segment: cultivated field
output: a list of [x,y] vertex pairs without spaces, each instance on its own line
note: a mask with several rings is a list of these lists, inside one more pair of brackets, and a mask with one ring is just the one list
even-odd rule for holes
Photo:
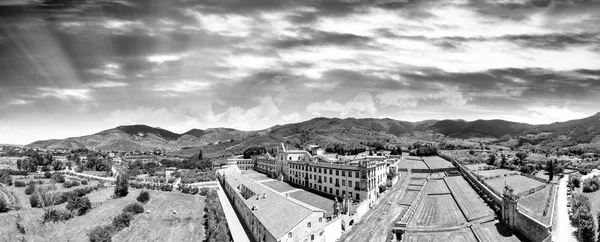
[[514,176],[503,177],[486,180],[485,181],[493,190],[499,193],[503,192],[505,184],[513,187],[515,194],[519,194],[528,190],[535,188],[539,186],[544,185],[544,183],[524,176],[518,175],[512,175]]
[[454,231],[442,232],[408,232],[403,236],[402,241],[405,242],[436,242],[440,241],[455,242],[477,242],[476,238],[470,229],[465,228],[458,230]]
[[[523,197],[518,200],[519,209],[523,210],[525,213],[546,224],[550,224],[551,217],[552,213],[552,204],[554,203],[554,199],[556,190],[552,190],[556,187],[552,185],[547,185],[545,188],[530,195]],[[551,198],[550,205],[545,216],[543,215],[548,198]]]
[[425,192],[428,194],[449,194],[450,192],[444,180],[438,179],[440,180],[430,180],[425,187]]
[[499,176],[504,176],[514,174],[518,174],[521,172],[508,170],[502,169],[497,169],[493,170],[489,170],[479,171],[472,172],[485,178],[487,178]]
[[403,169],[428,169],[428,167],[420,158],[416,157],[417,158],[407,158],[403,161],[398,164],[398,168]]
[[433,156],[429,157],[423,157],[424,162],[432,169],[451,168],[455,166],[450,162],[440,157],[436,156]]
[[424,185],[427,180],[425,179],[411,179],[409,183],[409,185],[415,185],[420,186]]
[[400,199],[399,203],[401,204],[410,205],[413,200],[419,192],[415,191],[411,191],[407,190],[404,194],[404,196]]
[[424,179],[428,177],[431,174],[427,173],[412,173],[411,175],[411,179],[416,180],[420,178],[420,179]]
[[424,197],[419,204],[414,216],[409,223],[409,226],[428,227],[434,227],[438,228],[443,227],[449,227],[459,225],[465,223],[466,221],[459,208],[452,197],[453,196],[449,195],[433,195]]
[[434,179],[441,178],[445,177],[445,173],[443,172],[438,172],[436,173],[431,173],[430,178],[430,179]]
[[457,176],[453,177],[449,177],[445,178],[446,182],[458,204],[469,221],[479,218],[490,216],[493,216],[494,213],[472,188],[463,177]]
[[521,241],[506,228],[502,226],[500,222],[496,221],[497,222],[491,222],[477,225],[473,226],[473,230],[479,238],[481,242],[495,242],[499,241],[516,242]]
[[423,187],[424,186],[416,185],[409,185],[407,188],[407,190],[418,191],[422,189]]

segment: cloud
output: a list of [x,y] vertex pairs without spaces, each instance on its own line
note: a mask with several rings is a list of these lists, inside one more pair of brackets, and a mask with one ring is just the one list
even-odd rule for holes
[[376,95],[376,101],[384,106],[397,106],[403,108],[416,108],[420,103],[427,102],[436,101],[436,106],[443,105],[441,106],[458,107],[465,106],[469,100],[463,96],[463,94],[456,88],[448,88],[443,90],[437,91],[427,90],[429,91],[418,90],[414,91],[408,90],[400,90],[384,92]]
[[312,103],[307,106],[306,111],[314,115],[321,115],[325,112],[334,113],[338,113],[342,116],[349,116],[357,115],[374,114],[377,110],[377,109],[373,100],[373,96],[368,92],[362,91],[356,96],[351,100],[345,103],[340,103],[333,101],[329,99],[324,102],[320,102]]
[[91,94],[91,90],[82,88],[78,89],[68,88],[60,88],[38,87],[38,93],[33,97],[41,98],[52,97],[67,101],[69,100],[88,101],[92,100]]
[[161,63],[175,61],[180,60],[186,56],[188,55],[184,54],[177,54],[175,55],[152,55],[147,57],[147,60],[152,63],[163,64]]
[[141,106],[136,109],[117,109],[110,113],[109,117],[104,120],[107,122],[115,125],[138,124],[145,124],[150,123],[157,124],[162,122],[169,121],[175,119],[176,115],[172,112],[166,108],[159,108],[155,109],[148,107],[143,107]]
[[270,95],[265,97],[260,101],[259,105],[248,109],[244,109],[237,106],[229,107],[226,113],[226,122],[233,127],[245,130],[252,130],[263,129],[271,126],[278,123],[280,116],[280,111]]
[[18,99],[14,99],[10,101],[9,104],[14,105],[25,105],[30,103],[33,101],[28,100]]
[[129,86],[129,84],[124,82],[119,82],[107,80],[103,80],[103,81],[89,83],[88,85],[91,87],[96,88],[107,88],[118,87],[122,87]]
[[149,90],[161,92],[189,93],[192,93],[203,90],[207,90],[213,85],[209,82],[203,81],[180,80],[174,83],[172,81],[158,84],[155,85],[151,88]]
[[282,121],[286,123],[295,123],[301,121],[301,115],[297,112],[293,112],[291,113],[286,115],[282,115],[281,118]]

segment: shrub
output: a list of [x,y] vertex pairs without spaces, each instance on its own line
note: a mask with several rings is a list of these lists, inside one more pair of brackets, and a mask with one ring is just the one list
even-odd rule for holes
[[86,180],[82,180],[81,183],[83,185],[88,185],[88,181]]
[[138,203],[134,203],[127,205],[123,210],[123,212],[128,212],[134,214],[140,214],[144,212],[144,210],[143,206]]
[[86,213],[90,210],[91,210],[91,204],[90,200],[86,197],[78,197],[76,198],[68,201],[66,208],[67,209],[71,211],[72,211],[76,210],[78,216],[84,215]]
[[127,196],[128,192],[128,178],[121,175],[120,174],[117,178],[114,193],[116,197],[122,197]]
[[79,182],[75,181],[67,181],[63,183],[63,187],[66,188],[70,188],[75,186],[79,186],[80,185]]
[[5,170],[1,170],[3,171],[0,171],[0,183],[1,183],[5,184],[9,186],[12,185],[12,178],[9,172]]
[[588,179],[587,179],[583,182],[582,187],[583,192],[594,192],[600,189],[600,181],[597,177],[593,177]]
[[137,198],[137,202],[138,201],[142,203],[146,203],[150,199],[150,195],[149,195],[148,191],[142,191]]
[[90,242],[111,242],[111,235],[114,229],[112,225],[104,225],[102,226],[98,226],[94,228],[87,233]]
[[24,234],[25,234],[25,228],[18,222],[16,222],[16,227],[19,232],[19,233]]
[[3,196],[0,196],[0,213],[7,212],[9,210],[7,200],[6,202]]
[[51,181],[58,183],[63,183],[65,182],[65,178],[63,174],[58,172],[55,172],[51,177]]
[[120,230],[124,228],[129,227],[134,216],[132,213],[126,212],[124,212],[122,213],[113,219],[112,225],[116,230]]
[[48,209],[50,210],[46,210],[43,216],[43,222],[56,222],[65,221],[71,219],[73,216],[70,212],[52,209]]
[[204,196],[206,196],[210,191],[210,189],[205,187],[201,188],[199,191],[199,195]]
[[36,186],[35,183],[30,183],[25,190],[25,194],[27,195],[31,195],[35,190]]
[[52,177],[52,173],[48,171],[44,172],[44,177],[48,179],[50,179]]
[[25,187],[27,184],[25,182],[19,181],[15,181],[14,184],[15,187]]

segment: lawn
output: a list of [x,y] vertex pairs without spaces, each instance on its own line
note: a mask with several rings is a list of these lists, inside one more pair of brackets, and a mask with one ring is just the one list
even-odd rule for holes
[[289,196],[295,199],[307,204],[323,210],[325,211],[325,216],[329,216],[329,215],[333,214],[333,208],[334,200],[326,198],[316,194],[303,190],[293,192],[289,193]]
[[440,157],[436,156],[432,156],[430,157],[423,157],[424,162],[432,169],[450,168],[455,166],[452,163]]
[[427,180],[425,179],[412,179],[409,181],[409,185],[416,185],[420,186],[424,185]]
[[412,173],[411,176],[411,178],[420,179],[418,178],[424,179],[426,178],[431,174],[427,173]]
[[[543,179],[547,181],[549,178],[549,176],[546,171],[540,171],[536,173],[535,176]],[[552,182],[554,183],[558,183],[558,182],[560,178],[558,175],[555,175],[553,178]]]
[[486,183],[495,191],[501,193],[503,192],[505,184],[512,186],[515,194],[519,194],[545,184],[544,183],[524,176],[518,175],[513,175],[515,176],[502,177],[493,179],[485,180]]
[[441,178],[445,177],[445,173],[443,172],[438,172],[436,173],[432,173],[430,177],[430,179],[434,179]]
[[[124,229],[112,237],[114,241],[203,241],[205,232],[204,225],[204,201],[205,197],[196,195],[190,195],[177,192],[150,192],[151,198],[144,206],[145,210],[150,212],[136,216],[130,227]],[[137,190],[134,194],[137,196]]]
[[89,175],[97,176],[102,177],[106,177],[107,175],[105,171],[82,171],[81,173]]
[[419,204],[414,216],[410,221],[409,226],[438,228],[449,227],[464,224],[466,221],[458,206],[450,194],[446,195],[436,195],[424,197]]
[[398,168],[403,169],[428,169],[427,165],[420,159],[417,156],[417,159],[410,159],[408,158],[398,164]]
[[403,237],[402,242],[436,242],[440,241],[453,242],[477,242],[476,238],[470,229],[465,228],[458,230],[454,231],[440,232],[407,232]]
[[282,193],[290,191],[297,189],[293,187],[292,186],[285,182],[273,180],[274,181],[262,182],[262,184],[275,190]]
[[[87,195],[92,203],[92,210],[82,216],[77,216],[65,222],[41,224],[43,212],[41,208],[31,208],[28,203],[28,196],[23,194],[27,203],[21,210],[0,214],[0,241],[16,241],[19,234],[15,225],[18,220],[25,228],[24,238],[28,241],[89,241],[86,232],[97,225],[111,224],[113,218],[119,214],[126,205],[136,202],[136,198],[140,191],[131,188],[128,196],[118,199],[112,199],[113,191],[112,186],[91,193]],[[204,236],[204,229],[202,224],[204,197],[187,195],[176,192],[157,192],[151,191],[151,200],[144,207],[152,213],[138,215],[132,222],[131,227],[120,232],[113,237],[113,241],[202,241]],[[173,214],[171,210],[176,210],[178,214]],[[64,208],[64,203],[57,208]],[[16,188],[10,186],[11,190]]]
[[582,194],[590,199],[592,210],[594,214],[595,214],[600,211],[600,190],[597,190],[599,191],[588,193],[582,193]]
[[449,188],[466,217],[468,221],[474,220],[475,219],[489,216],[493,216],[494,213],[492,209],[488,207],[484,201],[472,188],[466,181],[463,177],[458,176],[454,177],[450,177],[444,178]]
[[[551,217],[552,213],[554,198],[556,194],[556,190],[551,190],[556,187],[552,185],[547,185],[545,188],[530,195],[523,197],[518,200],[518,204],[519,208],[523,210],[527,214],[542,222],[546,224],[550,224]],[[546,215],[544,216],[543,212],[551,191],[552,191],[552,195],[549,208]]]
[[476,235],[480,238],[481,242],[493,242],[500,241],[513,242],[517,242],[521,240],[513,234],[498,221],[491,222],[472,226]]
[[406,191],[404,195],[400,201],[398,202],[401,204],[406,205],[410,205],[418,193],[417,191]]
[[426,184],[425,189],[426,193],[427,191],[427,194],[449,194],[450,192],[444,180],[431,180]]
[[514,171],[502,169],[496,169],[494,170],[476,171],[472,172],[475,174],[477,174],[485,178],[489,178],[499,176],[504,176],[512,174],[519,174],[519,172],[518,171]]
[[421,190],[423,186],[415,185],[409,185],[407,188],[407,190],[417,191]]
[[273,179],[264,174],[253,170],[242,170],[241,173],[251,179],[255,181],[260,181],[268,180]]

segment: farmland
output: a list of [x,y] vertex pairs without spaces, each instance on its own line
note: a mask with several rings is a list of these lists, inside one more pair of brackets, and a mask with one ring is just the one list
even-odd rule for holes
[[520,241],[518,237],[509,232],[507,228],[503,227],[500,222],[496,221],[495,222],[491,222],[477,225],[473,226],[473,230],[478,237],[482,242],[490,242],[505,241],[509,242],[512,241],[516,242]]
[[518,175],[513,175],[515,176],[510,176],[491,179],[485,181],[494,191],[498,193],[502,193],[504,189],[505,184],[513,187],[515,194],[519,194],[545,184],[541,182],[524,176]]
[[420,192],[407,190],[402,198],[399,202],[401,204],[410,205],[413,200],[417,195]]
[[448,227],[462,224],[466,222],[466,221],[459,208],[454,201],[451,195],[435,195],[433,196],[426,196],[420,203],[415,213],[415,217],[409,222],[409,226],[430,227]]
[[409,232],[404,235],[402,239],[403,242],[435,242],[439,241],[458,242],[477,242],[476,238],[469,228],[465,228],[458,230],[454,231],[442,232],[420,233],[413,233]]
[[437,180],[430,180],[425,187],[425,192],[428,194],[448,194],[451,192],[450,191],[444,180],[439,179]]
[[473,173],[481,176],[485,178],[491,178],[499,176],[506,176],[510,175],[519,174],[519,172],[518,171],[514,171],[502,169],[497,169],[493,170],[488,170],[480,171],[476,171]]
[[436,156],[433,156],[429,157],[423,157],[424,162],[428,165],[430,169],[435,169],[450,168],[454,167],[454,165],[448,161],[440,157]]
[[428,169],[428,167],[423,160],[418,157],[408,156],[405,160],[399,163],[398,168],[401,169]]
[[463,177],[458,176],[456,177],[449,177],[445,178],[446,182],[458,204],[469,221],[479,218],[489,216],[493,216],[493,212],[470,186],[464,179]]

